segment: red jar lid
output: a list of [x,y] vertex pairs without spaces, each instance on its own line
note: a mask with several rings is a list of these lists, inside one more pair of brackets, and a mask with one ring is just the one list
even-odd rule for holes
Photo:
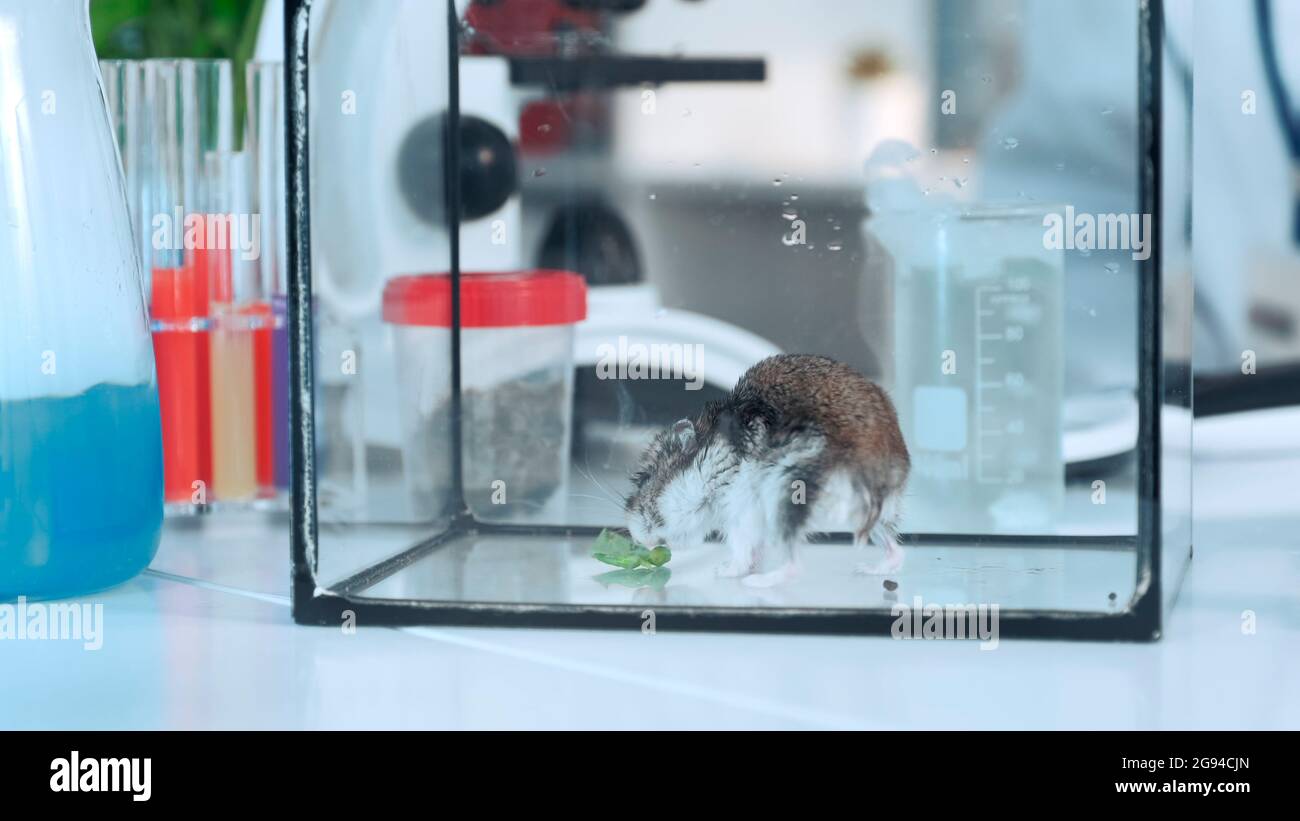
[[[508,273],[462,273],[460,281],[461,300],[460,307],[461,326],[473,328],[539,326],[570,324],[585,319],[587,313],[585,280],[579,274],[558,270],[534,270]],[[386,284],[383,296],[383,319],[393,324],[440,327],[451,327],[451,282],[448,273],[397,276]]]

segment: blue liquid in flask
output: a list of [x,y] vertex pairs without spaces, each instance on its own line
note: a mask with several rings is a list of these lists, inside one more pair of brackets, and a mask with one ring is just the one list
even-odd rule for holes
[[132,386],[98,384],[76,396],[0,400],[0,600],[61,598],[105,589],[131,578],[146,567],[156,553],[162,525],[163,481],[159,406],[156,388],[151,384]]

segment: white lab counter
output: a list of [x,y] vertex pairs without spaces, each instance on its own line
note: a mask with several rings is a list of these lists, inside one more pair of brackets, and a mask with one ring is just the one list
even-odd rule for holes
[[[1226,447],[1210,447],[1196,468],[1197,554],[1164,639],[1156,645],[1005,641],[989,652],[972,642],[896,641],[880,638],[447,628],[325,628],[296,626],[289,617],[287,534],[252,519],[216,542],[207,528],[170,526],[153,569],[129,583],[94,598],[104,604],[103,647],[89,652],[76,642],[0,640],[0,728],[1300,728],[1300,441],[1235,457]],[[1208,447],[1277,420],[1276,414],[1215,419],[1197,426]],[[1243,633],[1243,612],[1255,615],[1255,633]],[[1300,431],[1300,412],[1287,411],[1291,431]]]

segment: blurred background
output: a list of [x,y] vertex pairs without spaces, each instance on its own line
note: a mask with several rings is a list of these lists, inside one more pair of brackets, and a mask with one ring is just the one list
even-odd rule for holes
[[[1093,15],[1077,4],[1049,5],[1003,0],[972,4],[948,0],[903,5],[876,3],[870,15],[856,14],[856,4],[826,0],[805,14],[780,3],[730,9],[726,0],[703,3],[674,2],[614,4],[628,9],[596,27],[622,50],[650,46],[675,52],[741,53],[779,30],[782,48],[767,57],[775,69],[761,98],[750,89],[665,86],[663,103],[682,114],[695,102],[697,118],[680,117],[671,131],[640,129],[618,148],[632,158],[653,142],[656,159],[704,150],[698,133],[727,119],[733,137],[754,133],[753,103],[782,100],[782,115],[763,121],[762,139],[710,139],[739,164],[747,151],[803,177],[808,163],[844,177],[860,170],[862,149],[886,135],[956,153],[969,165],[939,179],[990,178],[989,194],[1042,200],[1115,191],[1126,173],[1117,142],[1132,126],[1126,90],[1116,88],[1118,75],[1069,69],[1081,55],[1106,53],[1097,66],[1127,66],[1136,48],[1120,1],[1103,3]],[[1216,273],[1198,275],[1198,364],[1206,374],[1237,371],[1246,348],[1273,364],[1300,360],[1300,313],[1285,215],[1293,211],[1285,182],[1290,138],[1277,114],[1296,71],[1286,54],[1271,59],[1262,37],[1284,42],[1296,24],[1295,3],[1265,3],[1203,9],[1200,29],[1230,32],[1240,49],[1196,48],[1194,31],[1176,32],[1175,60],[1204,66],[1198,86],[1206,100],[1205,142],[1219,160],[1197,165],[1205,237],[1231,230],[1258,247],[1242,252],[1217,239],[1201,251]],[[265,59],[278,59],[281,0],[91,0],[95,47],[103,59],[162,57],[229,58],[238,78],[259,47]],[[830,298],[802,309],[819,314],[818,331],[792,337],[762,313],[772,307],[734,305],[729,276],[697,277],[691,260],[701,260],[684,235],[678,252],[642,242],[643,267],[674,280],[665,299],[692,303],[765,332],[783,346],[815,347],[881,374],[889,367],[853,330],[873,300]],[[499,18],[518,15],[520,31],[564,3],[481,3]],[[860,248],[834,258],[813,248],[800,260],[834,278]],[[1032,139],[1035,129],[1078,146],[1075,157],[1050,156]],[[1006,175],[997,173],[1012,157],[979,149],[1019,138],[1011,130],[1029,135]],[[961,92],[960,103],[940,117],[936,105],[922,104],[947,89]],[[831,185],[804,200],[820,216],[836,197]],[[1104,122],[1078,119],[1083,105],[1109,112]],[[705,290],[687,295],[673,292],[687,280]],[[1173,79],[1180,82],[1191,66],[1175,65]],[[797,109],[783,91],[800,88]],[[244,86],[235,83],[236,106],[243,106]],[[864,128],[846,128],[846,117],[861,120]],[[676,231],[697,223],[686,213]],[[688,165],[674,185],[689,184]],[[737,259],[734,267],[751,269],[753,261]],[[812,25],[813,20],[835,20],[835,26]]]
[[153,57],[224,58],[245,62],[252,55],[265,0],[112,0],[92,0],[90,6],[93,36],[97,53],[101,59],[143,59]]

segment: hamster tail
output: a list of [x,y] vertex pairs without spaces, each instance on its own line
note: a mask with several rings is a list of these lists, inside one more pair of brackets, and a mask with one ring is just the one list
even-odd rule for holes
[[855,534],[855,542],[861,547],[869,542],[885,549],[884,560],[877,565],[859,565],[858,572],[874,575],[886,575],[900,570],[903,563],[903,552],[898,540],[897,522],[900,503],[901,491],[874,492],[864,487],[862,493],[864,513],[859,527]]

